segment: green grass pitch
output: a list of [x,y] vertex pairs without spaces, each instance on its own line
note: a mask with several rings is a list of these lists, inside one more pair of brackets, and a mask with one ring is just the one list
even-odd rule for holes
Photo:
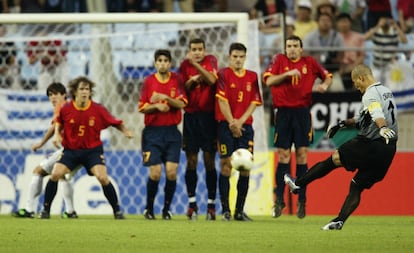
[[265,216],[253,216],[254,222],[224,222],[219,219],[213,222],[204,221],[204,216],[199,216],[198,221],[189,221],[183,216],[174,216],[172,221],[162,221],[158,215],[157,220],[151,221],[144,220],[143,215],[127,215],[127,220],[115,220],[110,216],[93,216],[81,215],[79,219],[73,220],[63,220],[57,216],[52,216],[50,220],[30,219],[15,218],[8,215],[0,215],[0,252],[5,253],[13,252],[50,253],[75,252],[79,253],[104,252],[161,252],[165,253],[184,252],[200,253],[239,252],[257,252],[261,253],[272,252],[307,252],[324,253],[343,252],[349,253],[370,252],[374,253],[385,252],[397,253],[402,252],[414,252],[414,216],[351,216],[341,231],[321,231],[320,227],[328,222],[333,217],[323,216],[308,216],[304,219],[300,220],[294,216],[285,215],[276,219]]

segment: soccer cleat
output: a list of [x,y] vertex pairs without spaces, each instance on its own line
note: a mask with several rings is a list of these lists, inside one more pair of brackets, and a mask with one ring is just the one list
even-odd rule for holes
[[343,221],[332,221],[330,222],[321,228],[321,230],[341,230],[343,226]]
[[236,212],[234,215],[234,219],[238,221],[254,221],[244,212]]
[[118,211],[114,213],[114,219],[118,220],[122,220],[126,218],[125,217],[122,211]]
[[231,221],[231,216],[230,212],[227,211],[223,213],[222,217],[222,221]]
[[297,194],[300,188],[300,187],[295,184],[295,180],[288,174],[285,174],[284,177],[284,181],[288,186],[290,190],[291,193],[296,194]]
[[208,208],[207,213],[206,220],[211,221],[212,221],[216,220],[216,216],[215,209],[213,208]]
[[19,209],[19,210],[13,213],[14,218],[15,217],[22,218],[33,218],[35,217],[35,213],[33,212],[29,212],[25,209]]
[[273,218],[277,218],[281,216],[282,215],[282,211],[285,207],[286,206],[284,202],[277,200],[276,201],[272,209],[272,216]]
[[304,201],[299,201],[297,204],[297,217],[301,219],[304,218],[305,218],[306,214],[306,205]]
[[65,212],[62,213],[61,218],[68,219],[78,218],[78,216],[76,212],[77,211],[73,211],[72,213],[69,213],[65,211]]
[[168,211],[163,211],[162,215],[162,219],[165,220],[171,220],[172,218],[172,214],[171,212],[167,210]]
[[50,219],[50,213],[44,210],[42,210],[39,215],[39,219]]
[[150,220],[155,220],[155,216],[154,216],[153,212],[146,209],[145,209],[143,214],[145,218],[145,219]]
[[189,220],[193,220],[193,221],[197,220],[197,215],[198,209],[197,207],[193,208],[189,207],[187,211],[186,216],[187,216]]

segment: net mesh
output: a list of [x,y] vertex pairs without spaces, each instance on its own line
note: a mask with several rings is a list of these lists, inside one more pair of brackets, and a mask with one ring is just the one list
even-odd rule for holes
[[[135,138],[129,141],[114,129],[105,130],[102,134],[109,175],[118,189],[122,206],[127,213],[140,213],[144,208],[148,169],[142,165],[140,136],[144,126],[143,115],[137,112],[137,104],[141,85],[145,76],[154,72],[153,61],[153,54],[156,49],[167,48],[172,51],[174,69],[176,69],[187,54],[188,42],[192,37],[200,37],[205,40],[207,52],[216,55],[220,67],[228,66],[228,48],[231,43],[237,41],[237,24],[233,23],[147,23],[70,24],[11,24],[1,26],[5,31],[0,39],[2,64],[2,79],[0,91],[1,100],[0,109],[0,151],[1,155],[0,179],[1,185],[10,185],[11,188],[0,193],[1,212],[6,213],[24,206],[32,169],[36,166],[38,161],[54,150],[50,142],[40,151],[35,154],[30,151],[32,145],[39,141],[49,126],[52,114],[52,108],[45,93],[45,89],[51,81],[59,81],[65,84],[71,79],[81,75],[89,76],[96,84],[93,98],[106,106],[111,113],[124,120],[127,127],[135,132]],[[98,182],[81,171],[75,176],[75,204],[80,213],[111,213],[110,208],[101,192]],[[182,153],[178,176],[177,190],[172,208],[173,213],[185,213],[187,204],[187,199],[184,179],[185,157]],[[260,74],[260,65],[258,57],[257,22],[249,23],[248,59],[246,67],[255,70]],[[263,107],[255,112],[256,150],[267,151],[267,137]],[[207,199],[202,160],[200,155],[198,167],[198,197],[201,211],[205,211]],[[162,178],[155,208],[156,213],[162,208],[164,178]],[[56,200],[51,212],[58,212],[62,207],[61,201]],[[10,56],[15,59],[11,64],[4,59]],[[33,156],[38,159],[27,159]]]

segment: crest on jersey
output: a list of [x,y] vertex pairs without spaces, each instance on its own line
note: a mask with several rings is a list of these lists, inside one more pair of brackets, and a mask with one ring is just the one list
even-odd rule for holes
[[303,74],[307,74],[307,67],[305,64],[302,68],[302,72]]
[[249,93],[252,89],[252,83],[251,82],[247,82],[246,87],[246,89]]
[[89,120],[89,126],[93,127],[95,124],[95,117],[90,117]]
[[170,93],[170,97],[175,98],[176,94],[176,88],[171,88]]

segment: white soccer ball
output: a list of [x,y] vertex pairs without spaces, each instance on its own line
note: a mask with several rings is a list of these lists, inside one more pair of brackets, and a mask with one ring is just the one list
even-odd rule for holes
[[234,151],[231,156],[231,163],[233,168],[240,171],[243,170],[251,170],[253,167],[254,162],[253,161],[253,155],[249,150],[244,148],[241,148]]

